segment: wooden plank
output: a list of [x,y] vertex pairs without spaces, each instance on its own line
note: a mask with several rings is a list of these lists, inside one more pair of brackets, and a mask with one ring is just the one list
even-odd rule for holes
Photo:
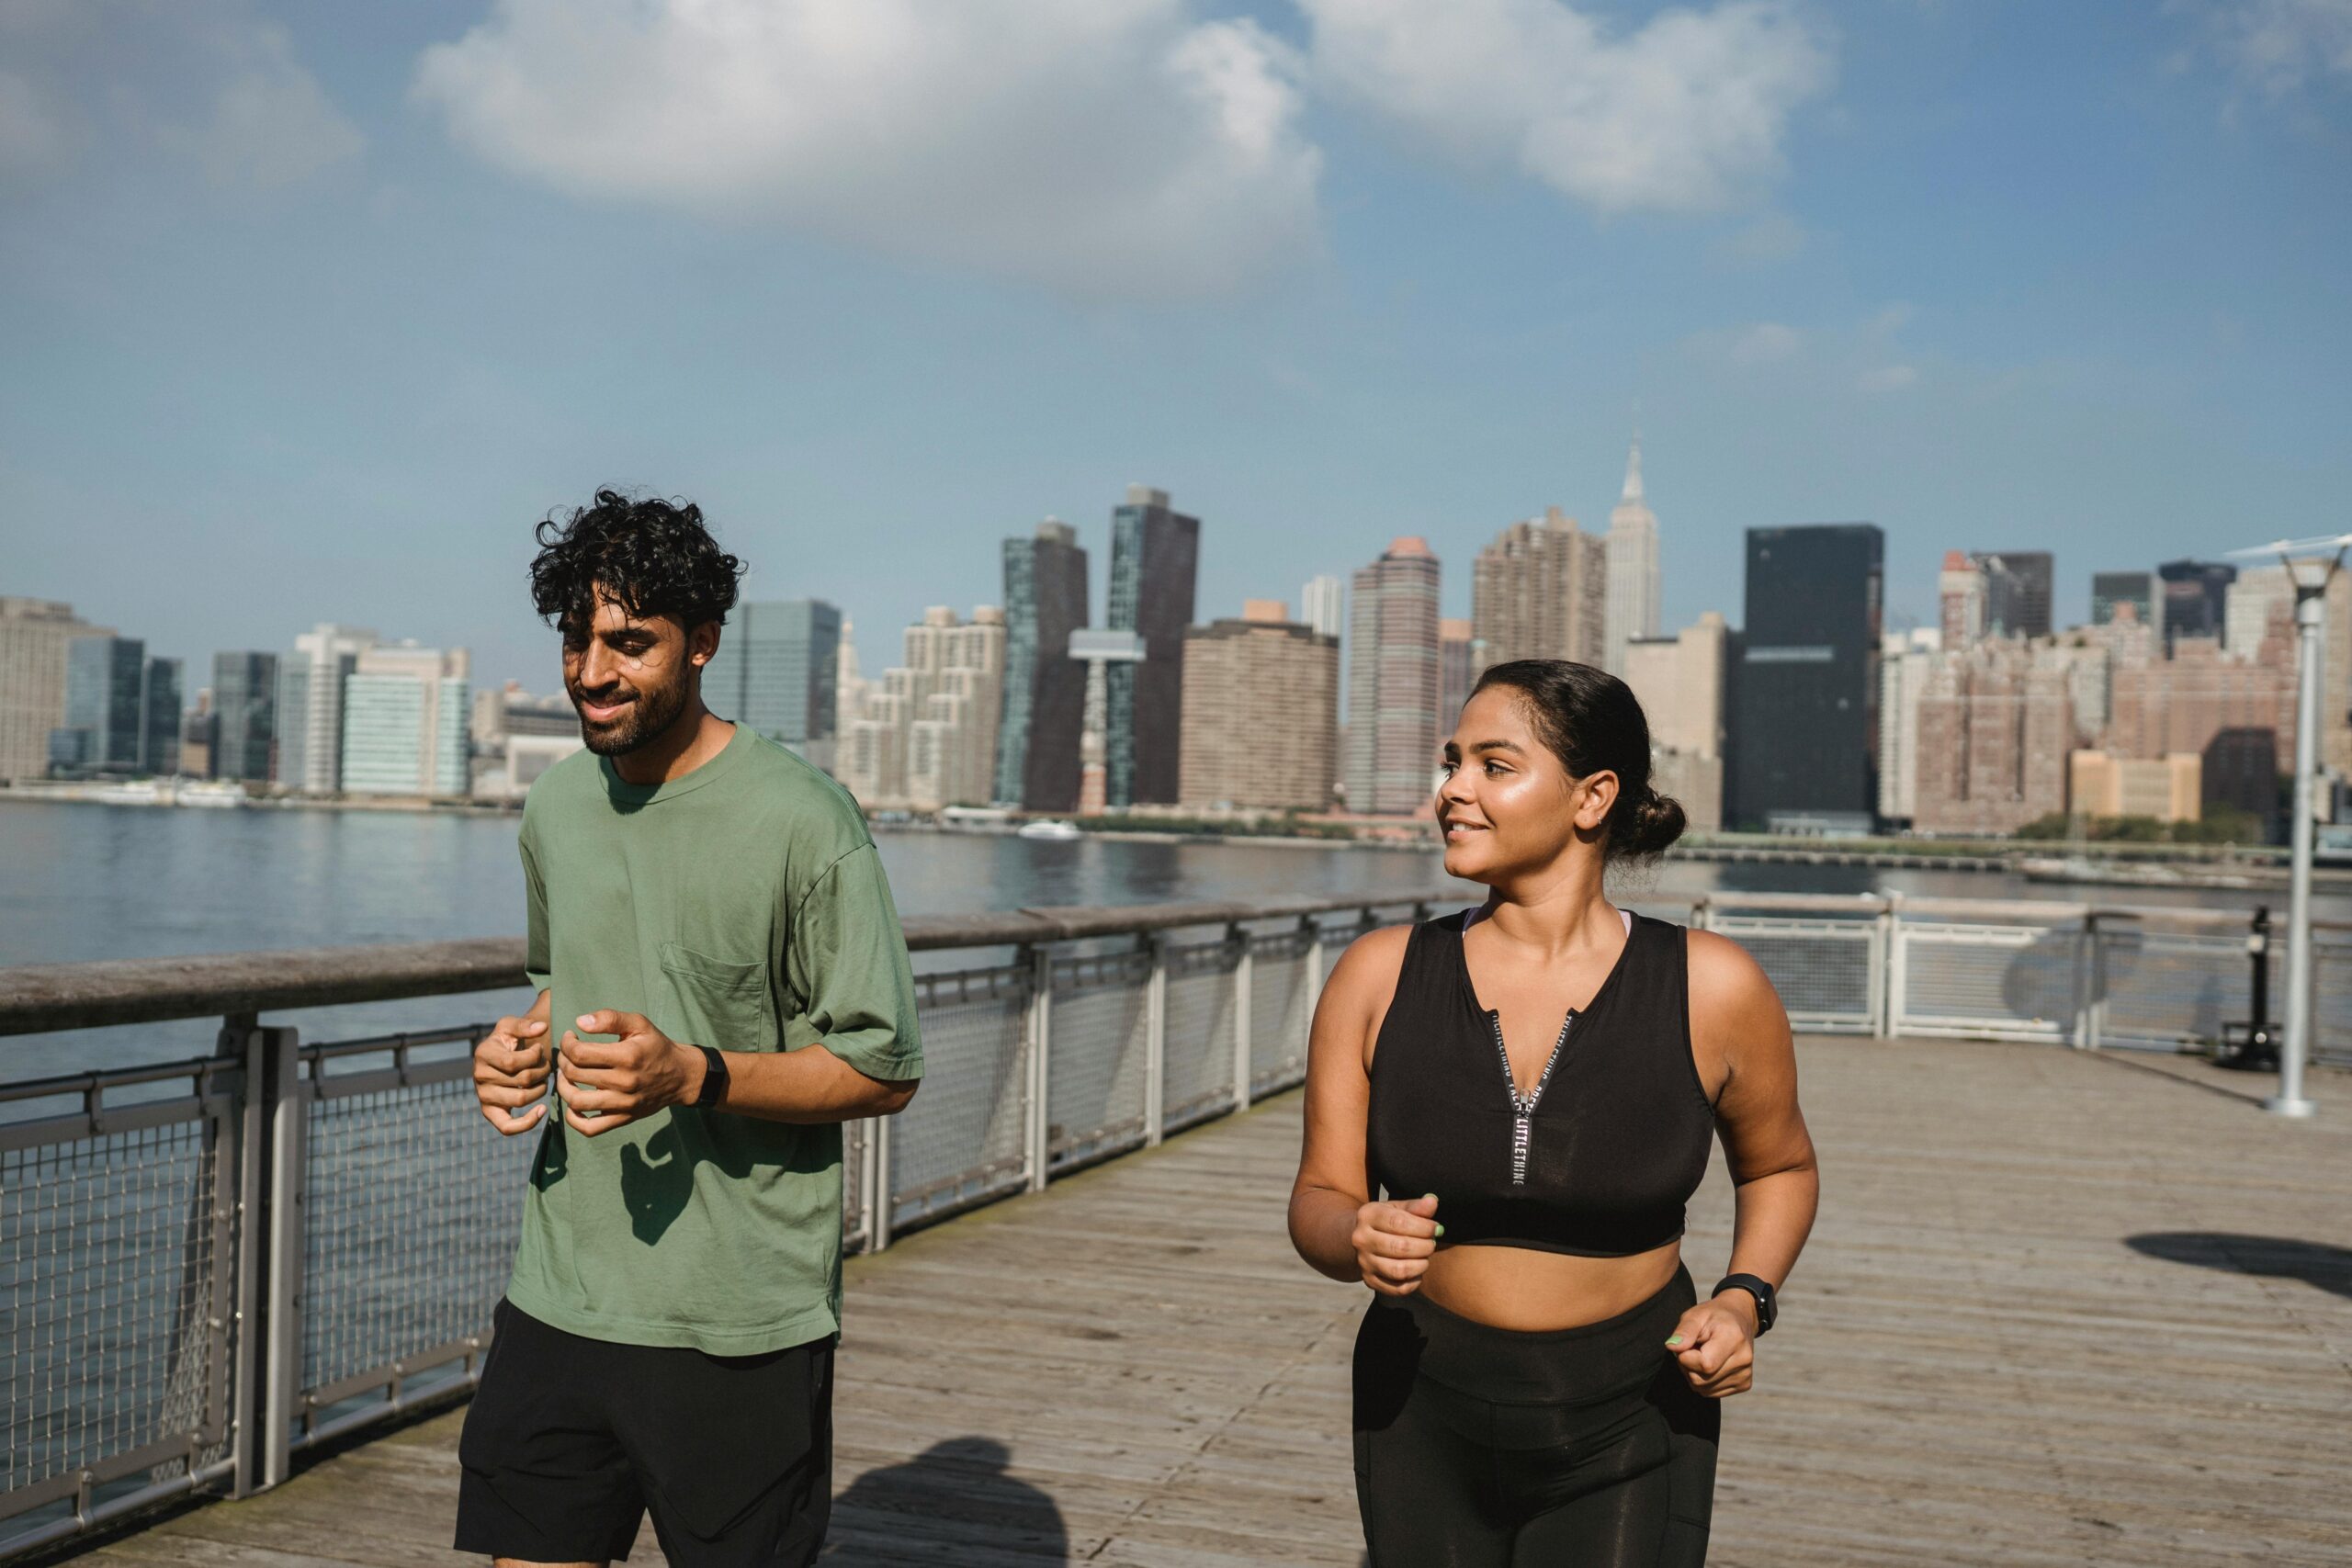
[[[1808,1113],[1823,1153],[1822,1219],[1760,1360],[1758,1391],[1728,1404],[1713,1561],[1752,1568],[1971,1563],[2311,1563],[2352,1562],[2352,1074],[2315,1071],[2316,1120],[2285,1124],[2256,1108],[2267,1083],[2181,1060],[2098,1055],[2043,1046],[1814,1038],[1800,1045]],[[1299,1137],[1295,1095],[909,1237],[884,1256],[852,1260],[838,1401],[837,1507],[827,1562],[1014,1568],[1071,1561],[1158,1568],[1358,1564],[1361,1555],[1349,1459],[1347,1355],[1363,1292],[1314,1276],[1290,1254],[1282,1220]],[[195,1510],[88,1555],[96,1562],[232,1568],[447,1562],[460,1415],[447,1416],[324,1461],[262,1499]],[[1719,1165],[1693,1206],[1687,1256],[1703,1287],[1726,1259],[1732,1195]],[[631,1562],[660,1562],[649,1529]]]

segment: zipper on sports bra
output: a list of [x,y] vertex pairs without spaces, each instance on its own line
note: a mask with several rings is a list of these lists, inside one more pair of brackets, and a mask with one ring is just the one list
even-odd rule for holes
[[1500,1063],[1506,1089],[1515,1111],[1512,1145],[1512,1185],[1524,1185],[1532,1131],[1532,1118],[1562,1053],[1577,1013],[1573,1009],[1566,1013],[1555,1043],[1533,1089],[1523,1096],[1519,1090],[1503,1036],[1498,1010],[1488,1010],[1487,1015]]

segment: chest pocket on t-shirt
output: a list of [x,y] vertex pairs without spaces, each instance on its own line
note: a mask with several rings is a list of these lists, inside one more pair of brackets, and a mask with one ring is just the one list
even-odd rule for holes
[[729,963],[666,941],[661,946],[661,964],[665,980],[675,997],[678,1011],[673,1038],[729,1051],[766,1051],[777,1048],[778,1035],[764,964]]

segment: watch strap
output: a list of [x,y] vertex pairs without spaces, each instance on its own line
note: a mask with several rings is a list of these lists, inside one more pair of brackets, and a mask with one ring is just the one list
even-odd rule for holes
[[1726,1276],[1716,1284],[1710,1296],[1719,1295],[1728,1289],[1736,1288],[1746,1291],[1753,1296],[1757,1303],[1758,1337],[1773,1326],[1777,1314],[1777,1292],[1770,1282],[1756,1275],[1745,1273],[1734,1273]]
[[696,1045],[706,1061],[706,1074],[693,1104],[695,1108],[709,1108],[720,1104],[731,1078],[720,1052],[709,1045]]

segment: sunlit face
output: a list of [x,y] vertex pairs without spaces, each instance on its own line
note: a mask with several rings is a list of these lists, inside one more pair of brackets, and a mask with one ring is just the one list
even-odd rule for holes
[[1445,744],[1435,810],[1444,842],[1444,866],[1449,874],[1488,885],[1554,865],[1580,848],[1600,853],[1600,837],[1619,785],[1614,772],[1599,771],[1582,779],[1572,778],[1556,754],[1545,744],[1527,712],[1525,697],[1513,687],[1495,686],[1475,694],[1462,711],[1455,731]]
[[599,589],[593,616],[584,626],[574,620],[564,624],[563,664],[566,690],[580,716],[583,741],[589,750],[605,755],[626,754],[651,743],[670,729],[685,710],[700,669],[716,651],[719,628],[714,622],[687,632],[673,616],[636,617]]

